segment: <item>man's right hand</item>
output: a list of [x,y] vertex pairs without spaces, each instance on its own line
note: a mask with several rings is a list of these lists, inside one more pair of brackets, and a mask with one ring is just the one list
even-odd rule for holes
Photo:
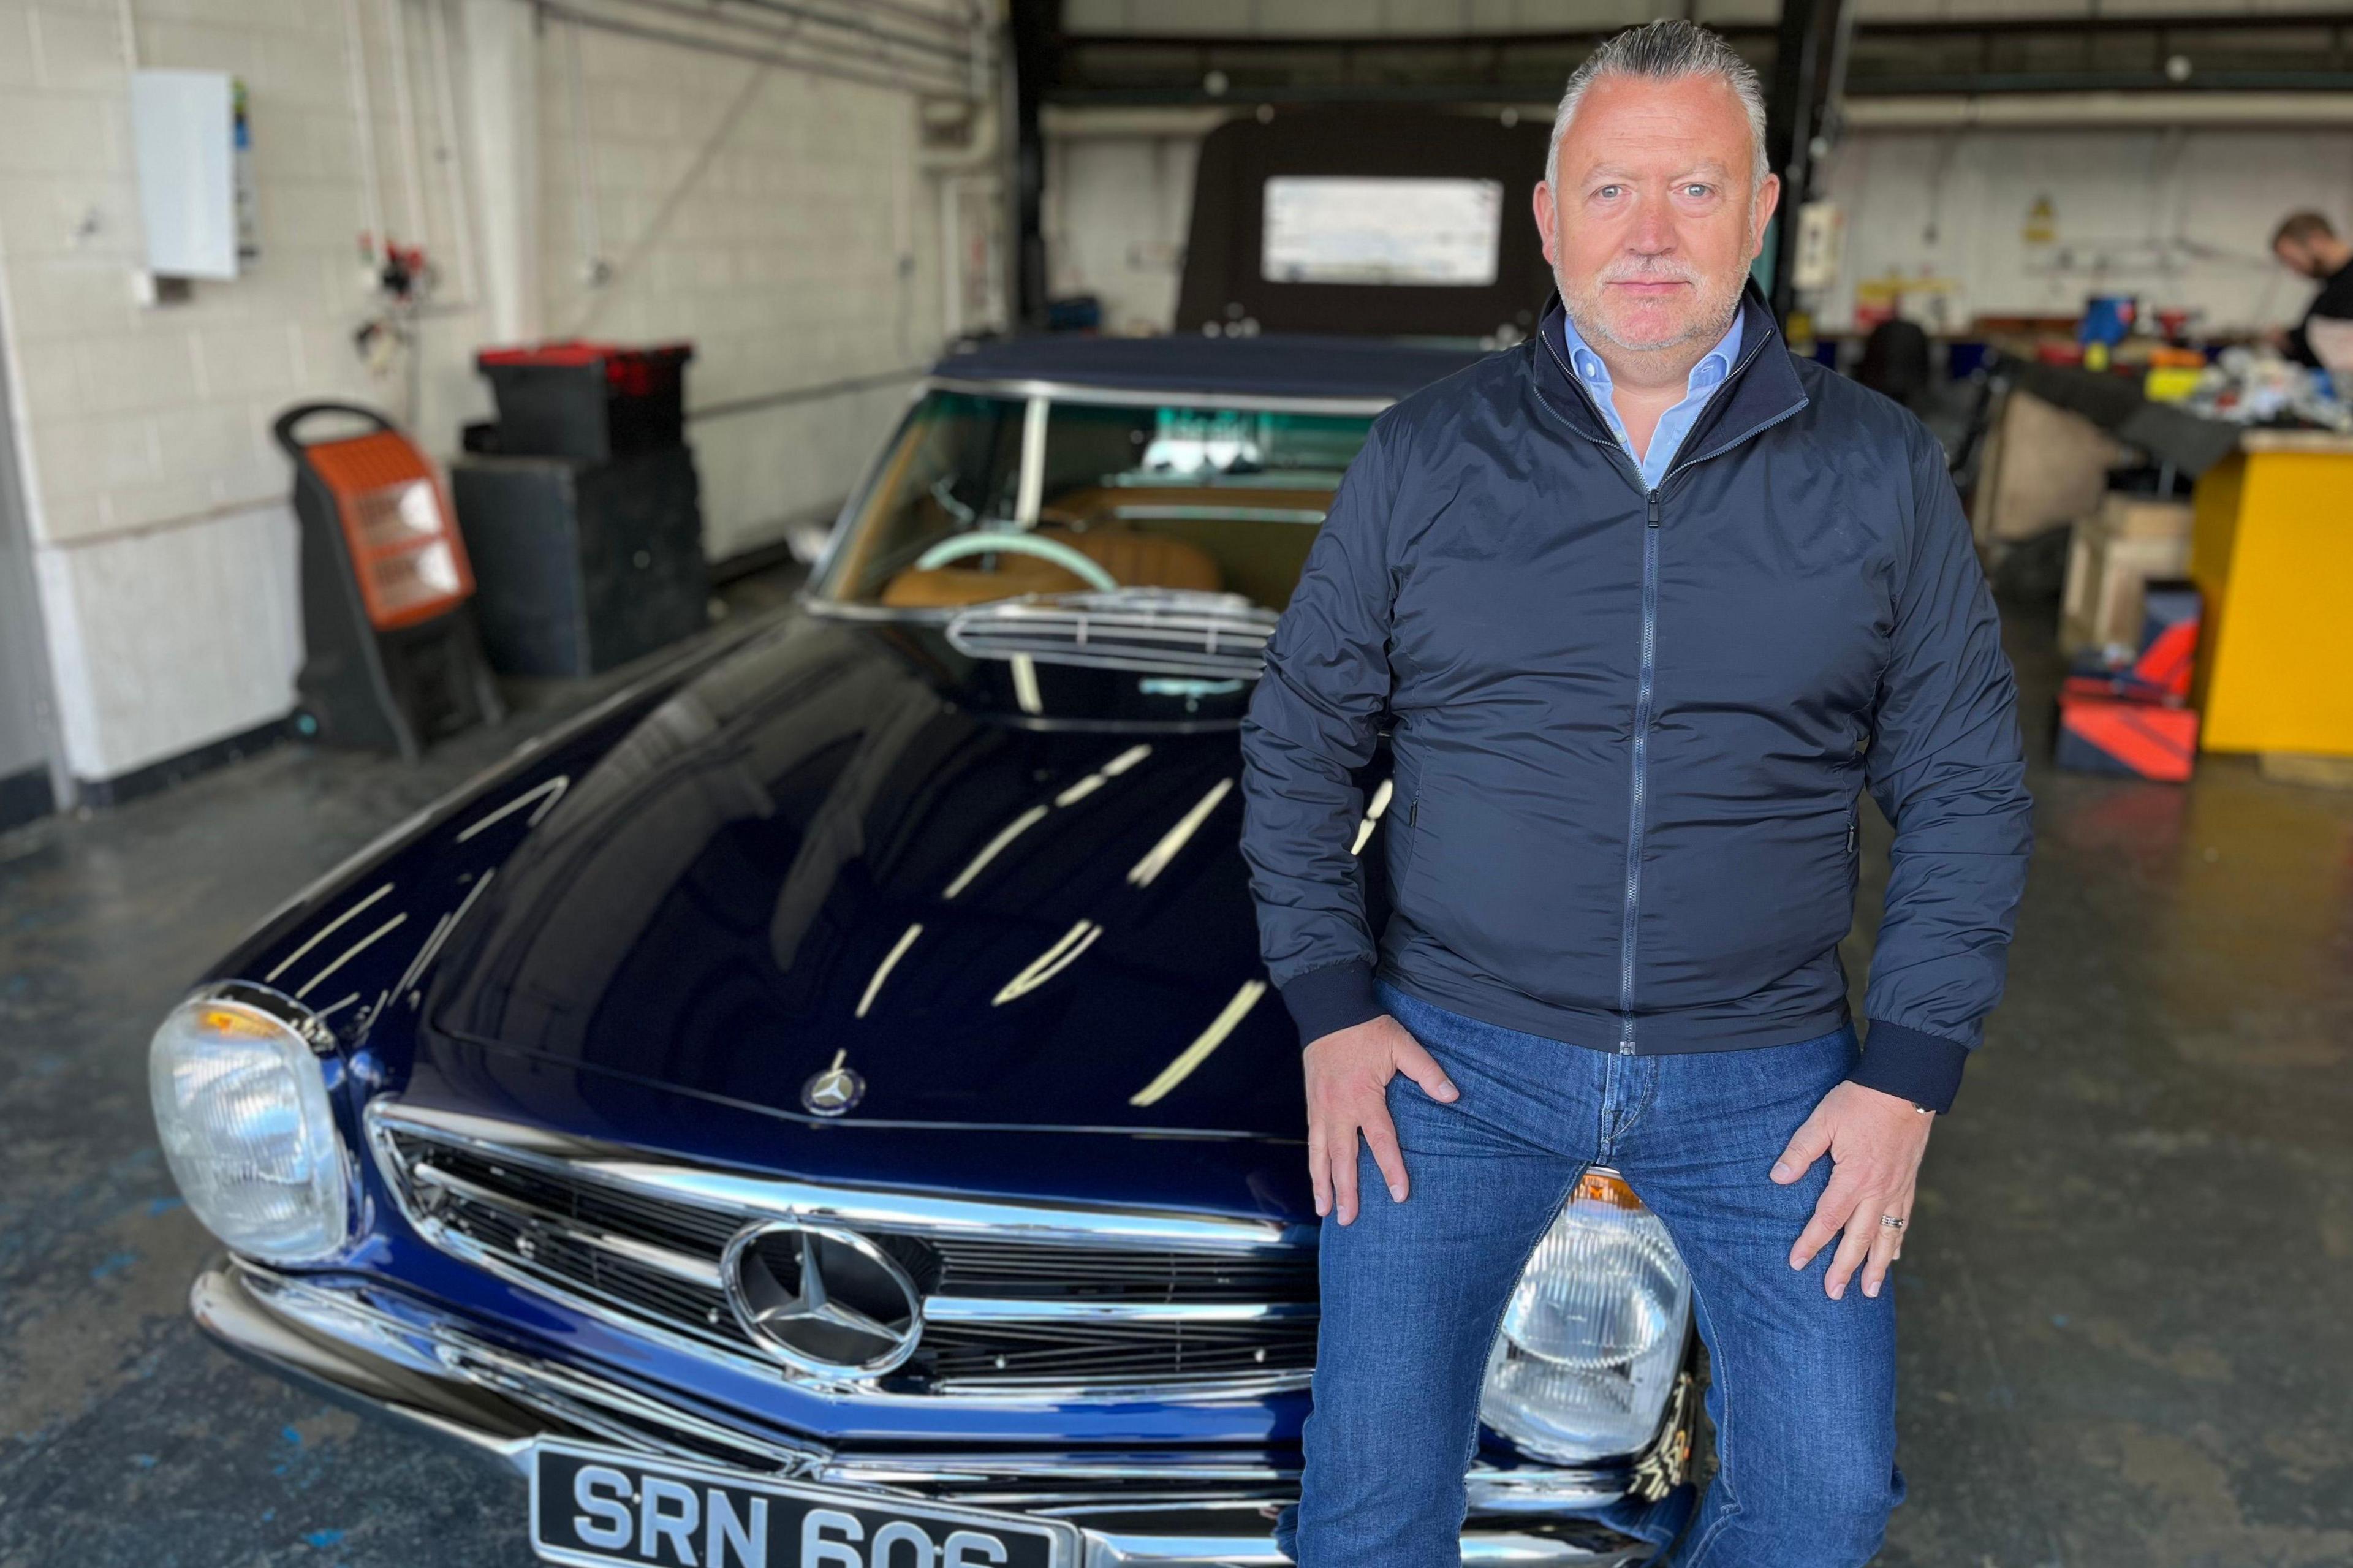
[[1370,1149],[1395,1201],[1404,1202],[1409,1191],[1407,1173],[1386,1101],[1386,1088],[1392,1077],[1404,1072],[1435,1100],[1451,1103],[1461,1092],[1425,1048],[1394,1017],[1386,1015],[1318,1037],[1306,1047],[1303,1057],[1309,1126],[1309,1158],[1317,1215],[1331,1214],[1336,1195],[1338,1223],[1349,1225],[1357,1213],[1358,1133]]

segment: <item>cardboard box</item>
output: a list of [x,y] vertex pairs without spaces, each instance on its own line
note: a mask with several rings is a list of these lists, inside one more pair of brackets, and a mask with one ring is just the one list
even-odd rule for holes
[[2188,540],[2191,534],[2194,509],[2189,500],[2128,494],[2112,490],[2104,496],[2095,517],[2100,529],[2111,538]]
[[2152,580],[2180,578],[2189,569],[2191,508],[2179,501],[2108,493],[2096,510],[2074,523],[2062,605],[2061,649],[2071,656],[2087,649],[2139,648],[2147,584]]
[[2072,543],[2063,605],[2061,640],[2063,651],[2071,655],[2084,650],[2136,647],[2145,614],[2146,584],[2152,580],[2179,578],[2189,569],[2188,540],[2112,538],[2080,527]]
[[1987,440],[1971,499],[1970,515],[1976,542],[1988,556],[1999,555],[2001,546],[2048,531],[2097,510],[2106,489],[2108,469],[2128,459],[2125,448],[2090,421],[2014,389],[2006,395]]

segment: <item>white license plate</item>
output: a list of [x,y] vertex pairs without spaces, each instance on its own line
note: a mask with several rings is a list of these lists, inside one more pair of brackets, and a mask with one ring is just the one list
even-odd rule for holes
[[534,1443],[531,1473],[532,1543],[539,1558],[559,1563],[658,1568],[1077,1568],[1078,1531],[1067,1523],[892,1498],[624,1453],[554,1439]]

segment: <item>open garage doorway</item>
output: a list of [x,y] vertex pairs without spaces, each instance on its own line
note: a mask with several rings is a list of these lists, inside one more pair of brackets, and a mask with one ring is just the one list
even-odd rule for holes
[[56,805],[54,756],[47,717],[47,667],[32,567],[30,537],[11,433],[14,426],[5,378],[0,376],[0,832],[50,812]]

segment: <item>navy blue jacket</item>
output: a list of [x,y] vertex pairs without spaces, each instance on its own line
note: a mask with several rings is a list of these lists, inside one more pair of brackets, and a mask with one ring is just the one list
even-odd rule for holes
[[[1439,1006],[1580,1047],[1648,1054],[1778,1046],[1830,1034],[1849,1017],[1838,945],[1853,921],[1859,793],[1867,786],[1895,829],[1891,876],[1867,993],[1868,1044],[1856,1080],[1943,1110],[1998,996],[2031,841],[2013,679],[1989,593],[1936,441],[1899,405],[1788,351],[1755,289],[1744,298],[1744,353],[1653,491],[1565,364],[1556,294],[1535,337],[1423,389],[1382,413],[1345,479],[1272,641],[1244,731],[1247,855],[1266,963],[1307,1040],[1379,1015],[1372,974]],[[1389,730],[1395,785],[1383,833],[1393,913],[1376,950],[1352,848],[1366,804],[1356,782]]]

